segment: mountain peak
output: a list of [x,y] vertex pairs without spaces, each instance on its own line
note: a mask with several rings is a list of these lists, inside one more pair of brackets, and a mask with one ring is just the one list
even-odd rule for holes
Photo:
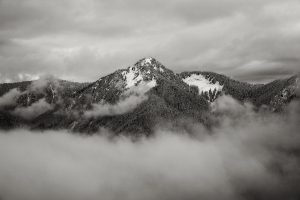
[[[121,70],[121,73],[126,86],[125,88],[130,88],[130,87],[138,85],[140,83],[149,83],[147,82],[153,83],[157,81],[157,80],[161,78],[170,79],[176,79],[177,77],[174,72],[168,69],[154,58],[152,57],[146,57],[148,58],[143,58],[141,59],[132,66],[131,66],[126,69]],[[153,85],[157,85],[155,84],[150,84]]]
[[141,59],[134,65],[137,66],[148,66],[158,63],[158,61],[152,57],[149,57]]
[[[113,91],[117,94],[121,94],[128,89],[139,85],[146,86],[147,89],[155,87],[157,85],[157,81],[161,79],[168,79],[170,80],[179,79],[175,73],[168,69],[159,62],[153,57],[148,57],[139,60],[134,64],[126,68],[120,69],[113,73],[99,79],[88,87],[90,90],[86,88],[85,93],[93,93],[93,100],[96,102],[109,99],[108,95],[104,97],[102,94],[104,94],[108,91]],[[114,102],[109,100],[107,101]]]
[[123,70],[122,74],[126,82],[126,88],[132,87],[132,86],[136,85],[141,82],[155,82],[155,84],[151,84],[154,86],[156,85],[156,75],[155,71],[164,72],[163,65],[161,64],[155,59],[151,57],[147,57],[149,58],[144,58],[135,63],[134,66],[127,68],[124,72]]
[[141,59],[139,61],[135,63],[133,67],[136,68],[141,69],[139,70],[145,71],[145,69],[149,73],[150,71],[155,73],[156,72],[161,73],[165,72],[166,69],[164,65],[163,65],[158,61],[154,58],[152,57],[149,57]]

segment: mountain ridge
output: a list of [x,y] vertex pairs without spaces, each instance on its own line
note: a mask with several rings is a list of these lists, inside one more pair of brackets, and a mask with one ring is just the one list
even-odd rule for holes
[[[237,81],[219,73],[198,71],[175,73],[153,58],[143,58],[131,66],[116,71],[90,83],[80,83],[70,82],[49,77],[35,81],[6,84],[0,84],[0,128],[11,128],[21,126],[27,126],[33,129],[68,129],[75,132],[94,133],[103,127],[116,133],[137,134],[151,134],[157,125],[162,121],[176,122],[183,118],[193,120],[209,126],[210,104],[223,95],[229,95],[241,102],[251,102],[255,107],[268,106],[273,111],[279,111],[296,96],[296,90],[299,78],[297,75],[286,79],[276,80],[266,84],[253,84]],[[5,100],[11,96],[13,97],[5,104]],[[94,115],[87,117],[88,112]]]

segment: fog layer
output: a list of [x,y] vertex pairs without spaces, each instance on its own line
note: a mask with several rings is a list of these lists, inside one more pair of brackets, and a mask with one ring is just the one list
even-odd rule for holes
[[[15,130],[8,132],[0,132],[0,199],[31,200],[61,199],[65,200],[88,199],[123,199],[127,200],[178,199],[291,199],[299,199],[300,169],[299,149],[300,145],[299,102],[291,103],[281,115],[264,113],[262,110],[257,113],[251,110],[251,106],[239,104],[228,97],[219,99],[214,106],[215,120],[218,125],[211,130],[207,130],[199,124],[191,124],[195,133],[190,135],[172,131],[162,127],[158,128],[154,137],[142,139],[134,142],[124,136],[111,139],[101,135],[111,134],[103,130],[99,136],[83,136],[73,135],[65,131],[34,132],[26,130]],[[231,110],[224,110],[224,105],[231,106]]]

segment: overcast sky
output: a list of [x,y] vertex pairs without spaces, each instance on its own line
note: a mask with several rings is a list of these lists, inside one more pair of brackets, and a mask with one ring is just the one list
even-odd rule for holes
[[300,72],[300,0],[294,0],[149,0],[53,0],[49,1],[41,0],[0,0],[0,81],[12,81],[33,79],[43,74],[52,74],[60,78],[79,81],[92,81],[117,69],[127,67],[143,57],[154,57],[167,67],[177,72],[189,70],[202,70],[218,72],[243,80],[264,81]]

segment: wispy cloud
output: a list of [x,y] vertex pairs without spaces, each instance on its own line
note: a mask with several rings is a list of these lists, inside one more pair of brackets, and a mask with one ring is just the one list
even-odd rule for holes
[[105,116],[118,115],[126,113],[132,111],[143,102],[148,99],[147,92],[152,88],[145,82],[146,83],[141,82],[138,86],[134,86],[127,90],[122,94],[120,99],[116,104],[112,104],[104,102],[102,103],[92,104],[92,109],[84,112],[84,116],[88,118],[94,117]]
[[55,106],[50,104],[43,98],[38,101],[33,103],[29,106],[25,107],[16,107],[12,112],[13,115],[21,116],[22,118],[30,120],[33,119],[38,116],[46,112],[47,111],[52,110],[54,107]]
[[15,105],[18,97],[23,93],[17,89],[11,89],[10,91],[6,93],[2,96],[0,98],[0,108],[5,107],[3,106]]

